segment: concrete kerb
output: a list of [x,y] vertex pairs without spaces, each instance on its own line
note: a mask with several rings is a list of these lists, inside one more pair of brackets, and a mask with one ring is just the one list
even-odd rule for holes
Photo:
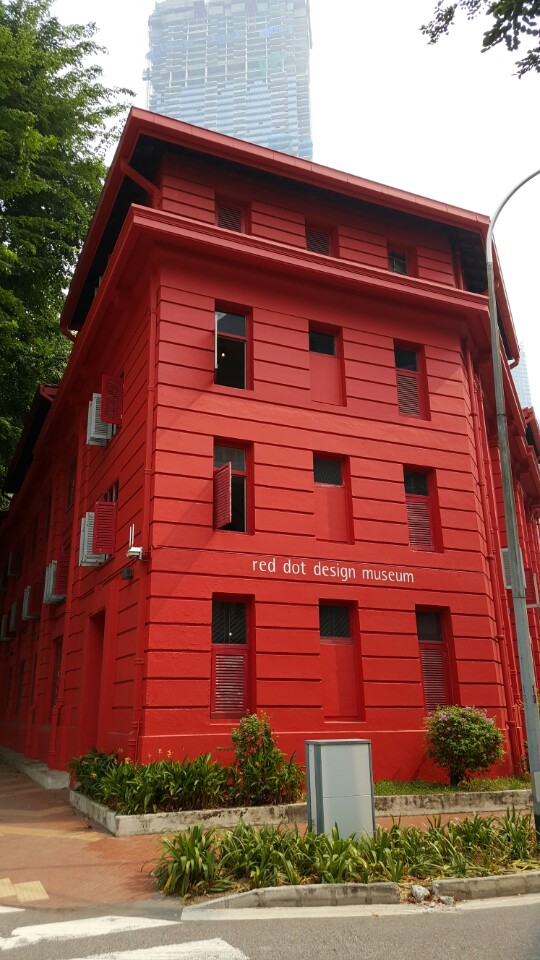
[[73,807],[85,816],[103,826],[116,837],[182,832],[195,825],[210,828],[233,829],[241,819],[248,824],[255,826],[289,824],[307,821],[307,805],[304,803],[276,806],[221,808],[208,810],[180,811],[172,813],[161,813],[138,815],[120,815],[74,791],[70,791],[70,801]]
[[443,896],[450,896],[458,900],[472,900],[540,893],[540,871],[525,871],[518,874],[509,874],[472,878],[456,878],[436,880],[432,882],[432,896],[439,898]]
[[[214,827],[224,829],[233,828],[240,819],[254,826],[303,823],[307,822],[307,804],[302,803],[274,806],[224,808],[139,815],[119,815],[75,791],[70,791],[70,802],[75,809],[104,827],[115,836],[129,836],[179,832],[197,824],[209,828]],[[375,797],[375,816],[399,816],[430,815],[490,811],[504,811],[513,807],[519,810],[531,809],[532,797],[530,791],[524,790],[477,793],[453,793],[433,795],[410,795],[387,797]]]
[[48,790],[64,789],[69,787],[70,776],[68,771],[52,770],[43,763],[39,761],[30,759],[21,754],[7,748],[0,746],[0,760],[13,769],[27,776],[44,788]]
[[199,903],[190,907],[190,911],[229,910],[252,908],[343,906],[381,904],[396,904],[400,902],[400,890],[397,884],[389,882],[380,882],[369,884],[313,884],[257,889],[238,894],[234,894]]

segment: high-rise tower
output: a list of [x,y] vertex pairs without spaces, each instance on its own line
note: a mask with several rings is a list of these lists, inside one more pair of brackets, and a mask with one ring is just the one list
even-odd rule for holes
[[517,391],[521,406],[524,408],[530,408],[532,404],[531,392],[524,343],[519,343],[520,357],[518,366],[512,369],[512,374],[515,386]]
[[150,39],[149,68],[146,75],[149,82],[149,108],[153,111],[307,159],[312,158],[309,88],[309,62],[311,43],[309,0],[160,0],[149,20]]

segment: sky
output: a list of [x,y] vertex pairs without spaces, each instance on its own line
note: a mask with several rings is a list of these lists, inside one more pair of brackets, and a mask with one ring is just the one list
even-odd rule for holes
[[[313,47],[311,63],[312,129],[315,161],[368,179],[491,216],[512,187],[540,168],[539,73],[519,79],[515,76],[514,56],[503,47],[481,54],[483,20],[461,17],[450,35],[431,47],[419,29],[432,15],[436,0],[311,0]],[[540,239],[535,220],[540,212],[540,174],[515,195],[501,214],[494,233],[517,335],[525,346],[533,402],[540,415],[540,296],[537,288],[540,271]],[[109,52],[101,58],[106,84],[130,87],[135,92],[134,105],[146,107],[146,86],[142,79],[148,45],[148,19],[156,0],[55,0],[51,9],[64,22],[95,22],[99,31],[97,39]]]

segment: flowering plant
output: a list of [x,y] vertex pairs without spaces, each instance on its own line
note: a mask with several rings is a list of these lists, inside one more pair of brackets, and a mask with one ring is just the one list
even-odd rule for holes
[[427,748],[426,753],[438,765],[448,770],[450,784],[456,786],[461,782],[470,778],[473,774],[486,771],[489,767],[503,759],[504,753],[504,739],[503,734],[496,724],[494,718],[488,717],[484,711],[471,706],[463,707],[455,705],[439,708],[425,719],[425,736]]

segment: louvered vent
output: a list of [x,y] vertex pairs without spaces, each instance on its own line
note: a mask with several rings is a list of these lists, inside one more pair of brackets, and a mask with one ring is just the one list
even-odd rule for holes
[[214,527],[217,529],[223,528],[232,522],[232,474],[231,463],[229,462],[222,467],[214,471]]
[[421,417],[420,402],[418,384],[418,379],[416,374],[411,375],[398,370],[397,375],[398,405],[399,413],[403,415],[417,417]]
[[430,504],[429,500],[424,498],[416,497],[410,495],[406,497],[406,504],[409,532],[409,542],[411,547],[421,550],[433,550],[434,548]]
[[306,227],[306,246],[309,251],[328,256],[331,252],[331,242],[329,233],[312,227]]
[[245,678],[246,658],[244,653],[216,652],[214,658],[213,714],[217,717],[240,718],[245,711]]
[[420,652],[426,709],[431,712],[439,706],[448,705],[448,698],[446,678],[444,650],[430,647],[426,648],[421,647]]
[[242,232],[242,212],[241,208],[226,204],[219,203],[217,206],[217,223],[220,228],[227,229],[236,232]]

